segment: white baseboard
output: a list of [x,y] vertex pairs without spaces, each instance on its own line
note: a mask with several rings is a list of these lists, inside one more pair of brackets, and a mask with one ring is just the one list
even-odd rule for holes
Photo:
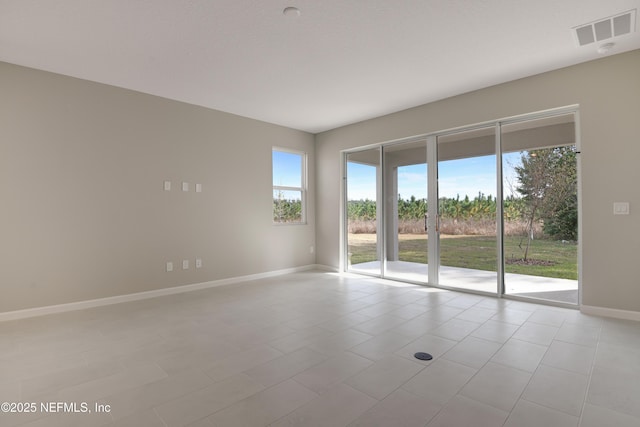
[[640,321],[640,312],[634,311],[615,309],[603,307],[589,306],[583,305],[580,307],[580,311],[586,314],[608,317],[629,320]]
[[158,297],[199,290],[277,276],[311,270],[323,270],[323,266],[313,264],[305,266],[291,268],[248,275],[229,278],[194,284],[173,287],[97,299],[19,310],[0,313],[0,322],[27,318],[97,307]]
[[331,272],[339,272],[339,269],[335,267],[330,266],[321,264],[315,264],[314,267],[317,270]]
[[[47,315],[91,308],[164,296],[200,290],[283,275],[312,270],[332,272],[339,272],[338,268],[320,264],[313,264],[304,266],[272,271],[205,282],[136,293],[83,301],[12,311],[0,313],[0,322]],[[636,321],[640,321],[640,312],[602,307],[581,305],[580,311],[587,314]]]

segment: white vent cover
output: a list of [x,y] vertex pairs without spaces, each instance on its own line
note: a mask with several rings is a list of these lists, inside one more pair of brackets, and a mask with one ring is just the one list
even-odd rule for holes
[[636,8],[629,11],[573,28],[578,44],[582,46],[631,33],[635,31],[636,21]]

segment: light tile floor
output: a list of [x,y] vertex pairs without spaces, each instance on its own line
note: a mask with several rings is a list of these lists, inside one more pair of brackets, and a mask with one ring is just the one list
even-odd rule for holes
[[[200,291],[50,316],[0,323],[0,402],[14,402],[16,410],[33,401],[36,411],[29,413],[0,413],[1,426],[321,426],[325,427],[356,426],[640,426],[640,323],[582,315],[579,311],[401,284],[377,279],[320,272],[305,272]],[[87,403],[91,413],[43,413],[40,402]],[[412,356],[417,350],[433,353],[433,361],[419,361]],[[111,408],[108,412],[96,412],[96,404]]]

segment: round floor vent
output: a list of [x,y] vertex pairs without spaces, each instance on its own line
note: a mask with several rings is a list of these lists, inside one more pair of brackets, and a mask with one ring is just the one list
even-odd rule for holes
[[418,352],[414,354],[414,357],[420,360],[432,360],[433,358],[433,356],[431,354],[423,352]]

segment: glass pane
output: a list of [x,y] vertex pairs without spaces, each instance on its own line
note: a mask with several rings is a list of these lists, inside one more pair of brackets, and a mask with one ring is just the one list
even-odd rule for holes
[[384,183],[387,194],[385,201],[385,217],[387,221],[385,277],[428,283],[428,248],[426,220],[427,208],[427,183],[426,140],[389,146],[383,149],[384,155]]
[[379,155],[381,149],[372,149],[348,154],[347,159],[347,224],[348,228],[347,245],[347,262],[348,270],[372,274],[381,274],[380,255],[381,251],[378,238],[379,223],[378,206],[378,173],[380,160]]
[[506,125],[502,127],[503,167],[505,293],[534,298],[578,304],[578,282],[577,253],[578,243],[577,162],[575,139],[575,124],[572,114]]
[[497,293],[497,259],[496,176],[495,136],[494,127],[490,127],[438,137],[438,162],[439,238],[440,256],[439,281],[440,285],[493,293]]
[[277,223],[297,223],[302,222],[302,191],[297,191],[279,190],[273,189],[273,221]]
[[273,186],[302,187],[302,162],[303,156],[299,154],[273,150],[272,155],[273,169]]

